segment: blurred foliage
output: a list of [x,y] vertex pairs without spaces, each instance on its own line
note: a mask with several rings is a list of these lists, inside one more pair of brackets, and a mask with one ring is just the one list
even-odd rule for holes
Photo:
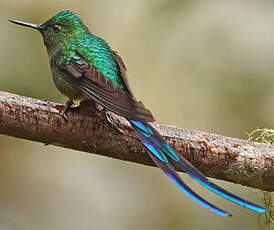
[[[130,84],[137,97],[152,111],[158,121],[183,127],[219,133],[230,136],[245,138],[244,130],[251,130],[255,127],[273,127],[274,107],[274,64],[274,2],[254,0],[157,0],[145,1],[105,0],[101,1],[71,0],[0,0],[1,47],[0,58],[0,90],[12,92],[27,96],[60,102],[67,101],[56,89],[52,81],[46,52],[40,34],[36,31],[10,24],[7,19],[15,19],[35,23],[41,23],[61,10],[70,9],[80,16],[94,34],[102,37],[116,50],[120,53],[128,67]],[[254,230],[259,228],[255,214],[209,194],[183,174],[184,179],[203,196],[212,200],[219,206],[233,213],[233,218],[218,218],[181,194],[164,176],[159,170],[68,150],[1,136],[0,165],[0,229],[67,229],[158,229],[227,229],[238,228]],[[255,202],[260,199],[253,189],[219,181],[217,182],[237,194]]]
[[248,140],[251,141],[261,142],[262,143],[274,145],[274,129],[262,128],[258,128],[254,130],[251,133],[247,133],[249,137]]

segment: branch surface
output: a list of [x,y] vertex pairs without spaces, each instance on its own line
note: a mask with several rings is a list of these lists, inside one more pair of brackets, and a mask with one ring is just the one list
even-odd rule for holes
[[[118,129],[113,127],[106,119],[104,112],[100,111],[93,106],[81,106],[70,111],[67,114],[68,119],[64,119],[60,114],[64,107],[63,105],[17,95],[0,91],[0,133],[11,136],[63,147],[111,157],[118,159],[154,166],[145,149],[135,135],[128,122],[118,116],[113,116]],[[266,144],[251,142],[235,138],[225,137],[220,135],[159,124],[157,123],[152,123],[169,144],[192,163],[196,167],[207,176],[248,186],[268,191],[274,191],[274,147]]]

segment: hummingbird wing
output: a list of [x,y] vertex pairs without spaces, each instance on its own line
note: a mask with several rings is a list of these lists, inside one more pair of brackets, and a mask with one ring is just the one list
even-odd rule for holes
[[123,86],[124,85],[131,96],[133,98],[136,100],[129,86],[129,83],[127,79],[127,69],[121,57],[118,53],[119,52],[113,51],[112,50],[113,57],[117,67],[119,74],[120,77],[122,82],[123,82]]
[[83,59],[80,54],[73,56],[67,65],[62,65],[58,60],[62,59],[63,54],[60,49],[51,59],[51,65],[58,66],[58,69],[74,84],[86,95],[91,98],[99,104],[113,112],[121,116],[132,119],[137,120],[149,122],[154,120],[153,116],[149,110],[145,108],[142,102],[138,102],[134,97],[128,85],[128,82],[126,76],[126,68],[120,56],[115,52],[113,52],[113,59],[116,65],[117,69],[119,73],[119,79],[123,84],[124,87],[122,88],[116,85],[111,79],[107,79],[103,74],[96,70],[96,68],[88,62]]

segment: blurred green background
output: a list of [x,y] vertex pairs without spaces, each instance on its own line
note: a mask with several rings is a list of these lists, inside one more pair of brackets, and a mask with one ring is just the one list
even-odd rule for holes
[[[41,23],[62,10],[70,9],[79,15],[94,34],[101,36],[116,50],[121,54],[128,67],[131,86],[136,95],[154,114],[158,121],[182,127],[212,132],[234,137],[247,138],[245,133],[259,127],[273,127],[274,109],[273,103],[274,97],[274,2],[255,0],[150,0],[129,1],[121,0],[112,1],[62,0],[0,0],[0,23],[1,29],[0,76],[1,90],[37,98],[64,103],[66,99],[55,89],[50,72],[47,55],[40,34],[36,31],[11,24],[7,19],[15,19],[35,23]],[[233,214],[233,218],[220,218],[195,203],[180,193],[158,169],[90,154],[50,146],[0,135],[0,230],[97,229],[155,229],[160,230],[175,229],[264,229],[264,219],[253,213],[230,203],[204,190],[183,174],[183,179],[202,195]],[[261,204],[262,194],[256,190],[218,180],[217,183],[245,198]]]

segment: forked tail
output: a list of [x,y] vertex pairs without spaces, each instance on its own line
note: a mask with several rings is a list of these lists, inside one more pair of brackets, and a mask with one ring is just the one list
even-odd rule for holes
[[188,196],[206,208],[210,209],[214,213],[221,216],[231,216],[230,214],[218,208],[205,200],[197,194],[185,184],[181,178],[177,173],[174,168],[169,162],[169,158],[173,162],[177,164],[179,167],[196,181],[211,191],[219,195],[224,198],[229,200],[244,207],[252,210],[259,213],[263,213],[266,212],[266,209],[245,200],[227,191],[209,180],[197,169],[193,165],[180,155],[175,152],[165,141],[161,136],[149,123],[132,120],[129,120],[141,141],[148,151],[150,156],[156,165],[163,170],[163,171],[180,190]]

